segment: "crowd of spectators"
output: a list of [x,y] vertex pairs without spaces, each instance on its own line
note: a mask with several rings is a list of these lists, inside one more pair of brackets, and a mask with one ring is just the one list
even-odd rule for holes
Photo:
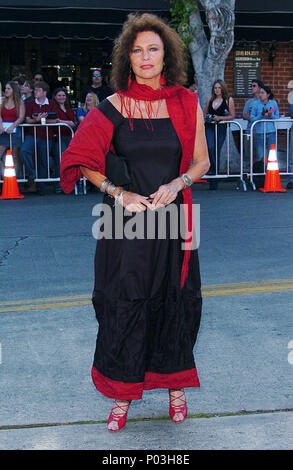
[[[255,121],[279,119],[279,110],[277,102],[273,99],[274,95],[269,87],[265,85],[259,80],[253,80],[251,84],[252,93],[253,97],[246,102],[243,111],[243,118],[248,121],[246,132],[249,136],[251,130],[251,126]],[[266,122],[266,124],[260,123],[254,126],[255,152],[257,161],[264,161],[265,155],[268,155],[268,151],[272,143],[275,144],[276,135],[275,134],[275,126],[273,122]]]
[[[61,155],[68,146],[74,132],[89,111],[114,92],[107,85],[103,84],[103,77],[100,69],[96,69],[91,72],[89,85],[81,91],[81,103],[77,109],[72,109],[66,89],[60,86],[51,91],[42,72],[35,72],[32,80],[23,77],[14,79],[5,83],[4,94],[0,103],[0,176],[3,177],[3,157],[7,149],[11,149],[13,154],[17,177],[21,180],[24,166],[27,182],[23,188],[23,192],[46,194],[46,185],[44,181],[36,183],[36,179],[45,180],[49,178],[55,179],[55,193],[63,193],[59,183],[60,171],[60,161]],[[272,90],[259,80],[253,80],[251,84],[252,97],[246,101],[243,111],[243,119],[248,121],[246,130],[247,142],[249,141],[252,122],[265,120],[267,124],[259,123],[254,126],[254,140],[255,166],[264,161],[271,144],[275,143],[276,136],[274,123],[266,121],[279,118],[278,104],[273,98]],[[217,174],[220,164],[220,154],[226,135],[226,126],[217,126],[217,139],[215,139],[215,128],[214,124],[220,121],[233,120],[235,115],[234,102],[228,91],[226,84],[220,80],[216,80],[212,87],[211,96],[206,104],[204,111],[207,119],[205,127],[211,165],[209,174]],[[217,189],[218,179],[209,178],[210,189]],[[22,131],[18,125],[23,123],[40,125],[26,128]],[[197,92],[198,84],[194,75],[194,82],[189,89],[193,92]],[[67,126],[43,126],[44,123],[49,124],[59,123]],[[292,175],[287,185],[289,189],[293,188]]]
[[[252,80],[251,87],[253,97],[246,102],[243,111],[243,119],[248,121],[246,130],[247,144],[251,138],[251,127],[254,122],[259,121],[265,121],[255,124],[253,130],[253,148],[255,157],[253,167],[253,173],[263,173],[265,168],[266,158],[269,154],[269,151],[272,144],[276,144],[276,128],[273,120],[280,118],[278,103],[274,100],[274,96],[270,87],[265,85],[261,80]],[[293,171],[292,135],[292,126],[290,133],[290,142],[288,168],[289,172]],[[255,182],[257,188],[263,186],[264,180],[264,176],[259,177],[256,175]],[[287,185],[287,189],[293,189],[293,176],[289,174]],[[245,150],[249,153],[249,147]]]
[[[16,77],[5,84],[3,97],[0,102],[0,178],[3,177],[3,171],[4,167],[3,158],[7,149],[11,149],[13,154],[17,178],[22,179],[24,167],[27,181],[23,186],[22,192],[36,193],[42,195],[46,193],[46,184],[45,180],[49,178],[54,180],[54,188],[56,193],[63,193],[59,182],[60,174],[60,157],[69,144],[75,130],[87,113],[113,92],[108,86],[103,84],[103,80],[101,70],[97,69],[91,73],[91,83],[81,93],[81,103],[77,109],[72,109],[66,89],[61,87],[55,87],[52,91],[42,72],[36,72],[32,80],[21,77]],[[33,124],[38,126],[26,126],[21,131],[20,124]],[[66,124],[59,126],[48,126],[43,124],[57,124]],[[35,180],[44,180],[36,182]]]
[[[264,84],[260,80],[254,79],[251,84],[252,97],[245,102],[242,116],[247,122],[245,145],[244,152],[250,156],[250,149],[251,129],[254,122],[258,121],[253,127],[253,142],[254,156],[253,173],[265,173],[265,157],[267,157],[272,144],[276,144],[276,131],[274,120],[280,118],[278,104],[269,86]],[[210,161],[210,167],[209,174],[219,176],[221,150],[226,136],[226,125],[217,126],[218,123],[233,120],[235,116],[235,111],[233,98],[229,95],[227,85],[221,80],[216,80],[212,86],[211,95],[206,104],[204,109],[205,117],[205,129]],[[292,128],[291,130],[288,170],[291,172],[293,168],[292,142]],[[217,189],[219,178],[209,178],[209,187],[214,190]],[[257,187],[261,187],[264,182],[264,176],[260,177],[256,176],[254,180],[258,182]],[[289,174],[287,189],[293,189],[293,177]],[[191,91],[197,87],[196,78],[194,83],[190,88]]]

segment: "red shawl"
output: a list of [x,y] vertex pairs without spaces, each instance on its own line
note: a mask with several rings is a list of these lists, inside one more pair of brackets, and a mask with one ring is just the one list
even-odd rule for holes
[[[65,193],[70,193],[74,188],[75,183],[82,177],[79,167],[83,166],[95,171],[105,174],[105,156],[110,149],[114,126],[99,109],[93,108],[79,126],[75,135],[66,151],[62,154],[61,165],[61,185]],[[127,91],[118,91],[126,110],[127,98],[149,102],[165,99],[169,115],[181,144],[182,150],[182,156],[180,170],[180,174],[185,173],[189,168],[193,155],[196,130],[197,95],[180,86],[163,87],[159,90],[153,90],[150,86],[140,85],[134,80]],[[186,217],[186,243],[181,276],[181,288],[183,287],[188,273],[188,268],[192,238],[193,222],[192,195],[190,187],[183,191],[183,199]]]

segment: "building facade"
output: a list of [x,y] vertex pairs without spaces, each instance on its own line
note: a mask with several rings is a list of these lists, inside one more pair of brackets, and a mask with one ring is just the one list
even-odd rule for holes
[[[88,83],[90,72],[93,68],[102,67],[106,83],[110,71],[113,42],[118,35],[129,12],[141,10],[155,13],[170,20],[170,2],[166,0],[152,0],[147,2],[110,0],[107,2],[99,0],[53,0],[41,3],[34,0],[0,0],[0,82],[4,85],[7,80],[14,79],[21,76],[30,79],[36,71],[43,72],[52,89],[58,86],[65,86],[69,92],[72,103],[75,107],[80,100],[80,92]],[[281,0],[277,2],[270,0],[236,0],[235,15],[235,43],[226,63],[225,78],[230,92],[235,99],[236,113],[240,113],[250,92],[249,81],[254,74],[271,87],[279,104],[281,114],[288,114],[287,85],[293,78],[293,7],[292,0]],[[236,54],[241,49],[256,56],[259,60],[251,61],[249,69],[244,61],[239,61]],[[189,76],[191,83],[193,75],[191,66]]]

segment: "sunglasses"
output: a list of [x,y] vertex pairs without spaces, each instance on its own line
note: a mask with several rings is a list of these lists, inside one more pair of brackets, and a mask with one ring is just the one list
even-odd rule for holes
[[100,73],[96,73],[91,76],[95,77],[99,77],[102,75]]
[[253,87],[257,87],[259,85],[255,84],[250,85]]

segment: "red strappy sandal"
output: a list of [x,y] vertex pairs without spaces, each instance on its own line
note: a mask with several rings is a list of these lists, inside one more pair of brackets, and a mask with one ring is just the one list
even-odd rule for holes
[[[187,407],[185,394],[184,390],[176,390],[171,389],[169,392],[170,405],[169,408],[169,415],[171,419],[174,423],[180,423],[185,420],[185,419],[187,415]],[[171,392],[172,392],[175,391],[181,392],[182,393],[177,396],[172,396]],[[180,414],[178,413],[182,414],[182,418],[180,419],[174,419],[176,414]],[[174,405],[176,400],[179,400],[179,404]]]
[[[116,432],[120,430],[124,427],[126,423],[128,410],[131,402],[132,401],[128,401],[128,403],[124,405],[118,404],[116,400],[115,403],[112,409],[108,419],[107,426],[108,424],[108,430],[111,432]],[[117,423],[117,428],[112,430],[109,426],[113,422]]]

